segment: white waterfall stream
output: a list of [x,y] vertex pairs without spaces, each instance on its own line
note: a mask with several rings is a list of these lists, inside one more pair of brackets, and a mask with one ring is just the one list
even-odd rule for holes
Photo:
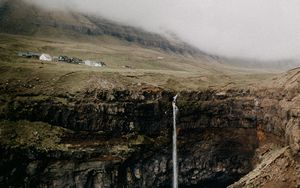
[[173,109],[173,149],[172,153],[173,167],[173,188],[178,188],[178,177],[177,160],[177,140],[176,123],[176,117],[178,109],[176,105],[176,100],[177,96],[176,94],[172,103]]

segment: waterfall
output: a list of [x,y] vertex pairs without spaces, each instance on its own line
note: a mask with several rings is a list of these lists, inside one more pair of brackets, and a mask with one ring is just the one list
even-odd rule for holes
[[177,96],[176,94],[172,103],[173,109],[173,149],[172,153],[173,165],[173,188],[178,188],[178,177],[177,160],[177,140],[176,123],[176,117],[178,109],[176,105],[176,100]]

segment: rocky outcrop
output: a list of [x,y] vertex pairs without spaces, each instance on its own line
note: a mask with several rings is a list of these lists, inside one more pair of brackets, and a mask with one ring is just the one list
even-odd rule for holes
[[300,187],[300,167],[298,162],[291,156],[291,152],[289,147],[278,148],[268,144],[268,150],[266,151],[260,156],[261,160],[258,165],[256,165],[255,169],[242,178],[240,180],[229,186],[230,188],[251,187]]
[[2,153],[1,154],[1,166],[3,170],[1,173],[1,187],[70,187],[74,186],[79,187],[110,187],[116,184],[115,178],[117,171],[117,165],[115,165],[121,161],[117,158],[97,158],[99,159],[86,158],[85,154],[77,152],[69,152],[53,151],[47,152],[35,151],[31,148],[24,150],[10,150],[6,148],[1,148]]

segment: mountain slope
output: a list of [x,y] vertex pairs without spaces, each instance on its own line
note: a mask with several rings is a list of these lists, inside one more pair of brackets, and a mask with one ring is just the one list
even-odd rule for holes
[[[269,78],[273,74],[268,74],[263,70],[238,68],[224,64],[208,55],[181,41],[164,37],[135,28],[122,25],[103,19],[77,13],[66,10],[65,12],[44,10],[32,5],[26,3],[21,0],[2,0],[0,4],[0,32],[4,33],[0,35],[0,61],[4,67],[4,62],[8,63],[6,69],[12,66],[11,62],[24,63],[19,66],[32,68],[34,60],[24,61],[24,59],[16,58],[16,54],[20,51],[31,51],[43,53],[47,53],[53,56],[65,55],[70,56],[77,57],[84,60],[100,60],[106,62],[108,69],[101,70],[107,79],[108,82],[112,81],[112,85],[120,87],[127,87],[133,83],[139,84],[143,83],[177,90],[201,88],[210,86],[221,85],[225,87],[228,85],[243,85],[246,83],[252,83],[262,79]],[[52,65],[46,65],[48,71],[59,72],[63,70],[67,72],[80,72],[80,76],[96,70],[80,66],[62,65],[57,65],[55,69]],[[131,79],[123,79],[124,74]],[[123,67],[132,67],[127,69]]]
[[197,57],[205,61],[214,61],[219,62],[225,65],[250,69],[263,69],[271,71],[285,71],[300,66],[300,62],[295,60],[267,61],[261,61],[253,59],[230,58],[226,57],[208,54],[203,52],[197,48],[186,43],[171,35],[163,36],[155,33],[151,33],[139,28],[128,26],[102,18],[73,11],[67,9],[63,11],[59,10],[46,10],[31,4],[27,3],[22,0],[0,0],[0,32],[4,33],[44,37],[64,38],[69,38],[77,40],[83,37],[88,37],[90,38],[102,36],[102,37],[109,36],[133,44],[137,44],[143,47],[150,48],[155,48],[169,52],[185,55],[190,55]]
[[173,38],[167,38],[157,34],[148,32],[141,29],[123,25],[105,19],[68,10],[64,11],[51,11],[42,9],[34,5],[29,4],[20,0],[4,0],[0,5],[0,32],[15,34],[38,35],[59,35],[65,33],[71,33],[74,35],[97,36],[106,35],[115,37],[129,42],[133,42],[143,46],[159,48],[164,50],[182,54],[201,54],[201,51],[183,42]]

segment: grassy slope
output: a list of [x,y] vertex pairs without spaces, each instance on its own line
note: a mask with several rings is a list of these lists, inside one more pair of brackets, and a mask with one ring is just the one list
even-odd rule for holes
[[[183,51],[184,56],[177,53],[172,53],[170,47],[163,50],[154,47],[169,43],[165,38],[134,28],[107,21],[68,11],[58,11],[44,10],[19,0],[3,0],[4,3],[0,7],[0,17],[1,31],[8,33],[20,33],[24,36],[18,35],[0,34],[0,83],[13,87],[26,84],[35,85],[26,89],[30,92],[46,92],[50,91],[59,92],[65,91],[72,92],[81,91],[85,88],[98,87],[109,89],[114,88],[138,88],[142,85],[160,86],[166,89],[183,90],[195,90],[210,87],[243,86],[269,78],[273,75],[259,70],[231,67],[220,63],[210,57],[199,52],[197,58],[189,56],[188,50],[193,47],[187,47]],[[60,54],[78,57],[82,59],[102,60],[109,66],[105,68],[94,68],[81,65],[76,65],[52,63],[42,63],[36,60],[21,59],[16,56],[17,51],[29,51],[44,52],[56,56]],[[124,36],[136,37],[137,41],[129,43]],[[181,50],[184,44],[179,41],[172,46]],[[131,65],[135,69],[124,69],[124,65]],[[88,27],[94,34],[90,35],[85,32]],[[159,61],[158,57],[165,57]]]
[[48,124],[40,122],[35,122],[21,121],[15,122],[0,120],[0,145],[4,146],[7,145],[13,147],[34,147],[40,150],[49,150],[56,149],[65,150],[65,146],[60,144],[61,138],[65,132],[69,132],[66,129],[59,127],[52,126]]
[[42,8],[30,3],[27,3],[23,0],[0,0],[0,31],[5,33],[47,37],[52,36],[59,37],[63,36],[77,40],[77,35],[79,34],[87,36],[102,36],[104,35],[114,37],[126,41],[134,42],[143,46],[159,48],[163,49],[166,51],[171,51],[183,54],[186,53],[191,54],[200,53],[200,51],[192,46],[174,37],[168,37],[146,31],[142,29],[129,26],[99,17],[78,12],[67,9],[60,10],[46,9]]
[[[96,87],[107,89],[118,88],[138,88],[142,85],[148,85],[162,87],[166,89],[183,90],[195,90],[210,87],[225,87],[229,84],[238,87],[252,84],[273,76],[273,74],[262,72],[256,70],[237,68],[226,66],[207,58],[196,58],[184,56],[151,48],[146,48],[110,37],[106,36],[93,37],[76,35],[76,40],[71,37],[66,37],[62,35],[58,38],[53,37],[49,38],[41,37],[0,34],[0,83],[3,85],[25,86],[23,88],[29,92],[48,92],[55,91],[59,92],[63,91],[74,92],[81,91],[85,88]],[[78,57],[82,59],[101,60],[105,61],[108,66],[104,68],[96,68],[83,65],[74,65],[62,63],[44,63],[40,61],[31,59],[26,59],[17,57],[17,51],[34,51],[48,53],[56,56],[61,54]],[[129,64],[134,69],[127,69],[122,67]],[[161,61],[157,57],[165,57]],[[24,84],[31,85],[26,87]]]
[[[135,135],[119,138],[113,138],[106,140],[99,139],[93,140],[85,139],[84,135],[88,135],[91,136],[91,133],[83,132],[79,132],[83,136],[78,138],[76,137],[76,133],[70,130],[58,126],[54,126],[41,122],[32,122],[23,120],[21,121],[14,121],[0,120],[0,146],[9,149],[21,149],[25,151],[29,149],[32,152],[43,152],[60,151],[71,157],[74,156],[74,153],[83,151],[86,153],[98,153],[98,158],[101,156],[103,160],[110,159],[109,157],[121,158],[134,151],[139,145],[152,143],[153,141],[149,138],[143,135]],[[99,133],[93,133],[92,137],[98,138]]]

